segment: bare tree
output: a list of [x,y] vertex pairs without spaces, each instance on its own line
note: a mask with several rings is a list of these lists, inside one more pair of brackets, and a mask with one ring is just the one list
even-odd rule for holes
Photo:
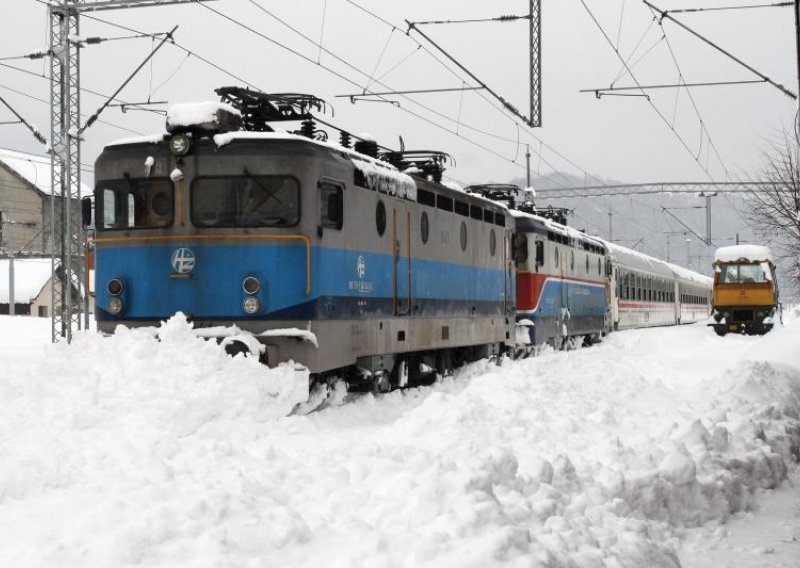
[[783,277],[789,277],[794,292],[800,292],[800,148],[797,143],[785,134],[781,142],[772,144],[769,152],[765,156],[764,166],[759,181],[766,183],[753,188],[747,195],[745,216],[759,237],[770,246],[778,264],[791,274],[784,273]]

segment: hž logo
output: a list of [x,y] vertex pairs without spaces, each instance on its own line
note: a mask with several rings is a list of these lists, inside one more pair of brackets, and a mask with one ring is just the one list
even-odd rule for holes
[[359,256],[357,260],[357,274],[360,279],[364,278],[366,270],[366,265],[365,261],[364,256]]
[[189,273],[195,268],[195,254],[188,248],[183,247],[175,250],[171,257],[171,265],[176,273],[185,274]]

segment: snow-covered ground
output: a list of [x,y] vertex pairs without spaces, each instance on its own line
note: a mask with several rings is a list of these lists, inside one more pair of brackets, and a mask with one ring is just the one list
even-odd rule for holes
[[184,320],[175,317],[162,328],[160,343],[147,331],[123,332],[109,339],[85,333],[71,345],[48,346],[49,321],[0,316],[0,566],[29,567],[395,566],[706,567],[800,567],[800,480],[796,460],[800,455],[800,318],[787,318],[787,325],[763,337],[718,336],[701,325],[616,333],[596,347],[497,366],[482,361],[433,386],[374,398],[370,395],[305,416],[282,416],[281,386],[290,370],[265,371],[252,359],[225,357],[216,346],[195,338]]

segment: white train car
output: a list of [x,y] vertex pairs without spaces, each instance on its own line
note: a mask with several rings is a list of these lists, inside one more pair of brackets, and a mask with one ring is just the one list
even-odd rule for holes
[[610,327],[615,330],[691,323],[706,319],[709,314],[712,279],[692,271],[636,251],[611,243],[605,242],[612,265],[612,272],[609,283],[610,289]]

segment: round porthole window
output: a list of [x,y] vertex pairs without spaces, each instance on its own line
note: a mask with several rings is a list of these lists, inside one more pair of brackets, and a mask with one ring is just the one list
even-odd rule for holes
[[429,237],[429,221],[427,213],[423,212],[421,216],[420,225],[420,234],[423,244],[427,244]]
[[460,242],[462,251],[465,251],[467,247],[467,230],[466,223],[462,221],[460,228]]
[[385,232],[387,219],[386,216],[386,209],[384,203],[380,200],[377,205],[376,212],[376,228],[379,236],[383,236]]
[[494,229],[491,229],[490,232],[489,244],[490,252],[491,256],[495,256],[496,252],[497,243],[496,240],[496,235]]
[[155,194],[152,198],[151,203],[153,212],[157,215],[162,217],[168,215],[171,209],[171,201],[170,197],[167,193],[162,191]]

